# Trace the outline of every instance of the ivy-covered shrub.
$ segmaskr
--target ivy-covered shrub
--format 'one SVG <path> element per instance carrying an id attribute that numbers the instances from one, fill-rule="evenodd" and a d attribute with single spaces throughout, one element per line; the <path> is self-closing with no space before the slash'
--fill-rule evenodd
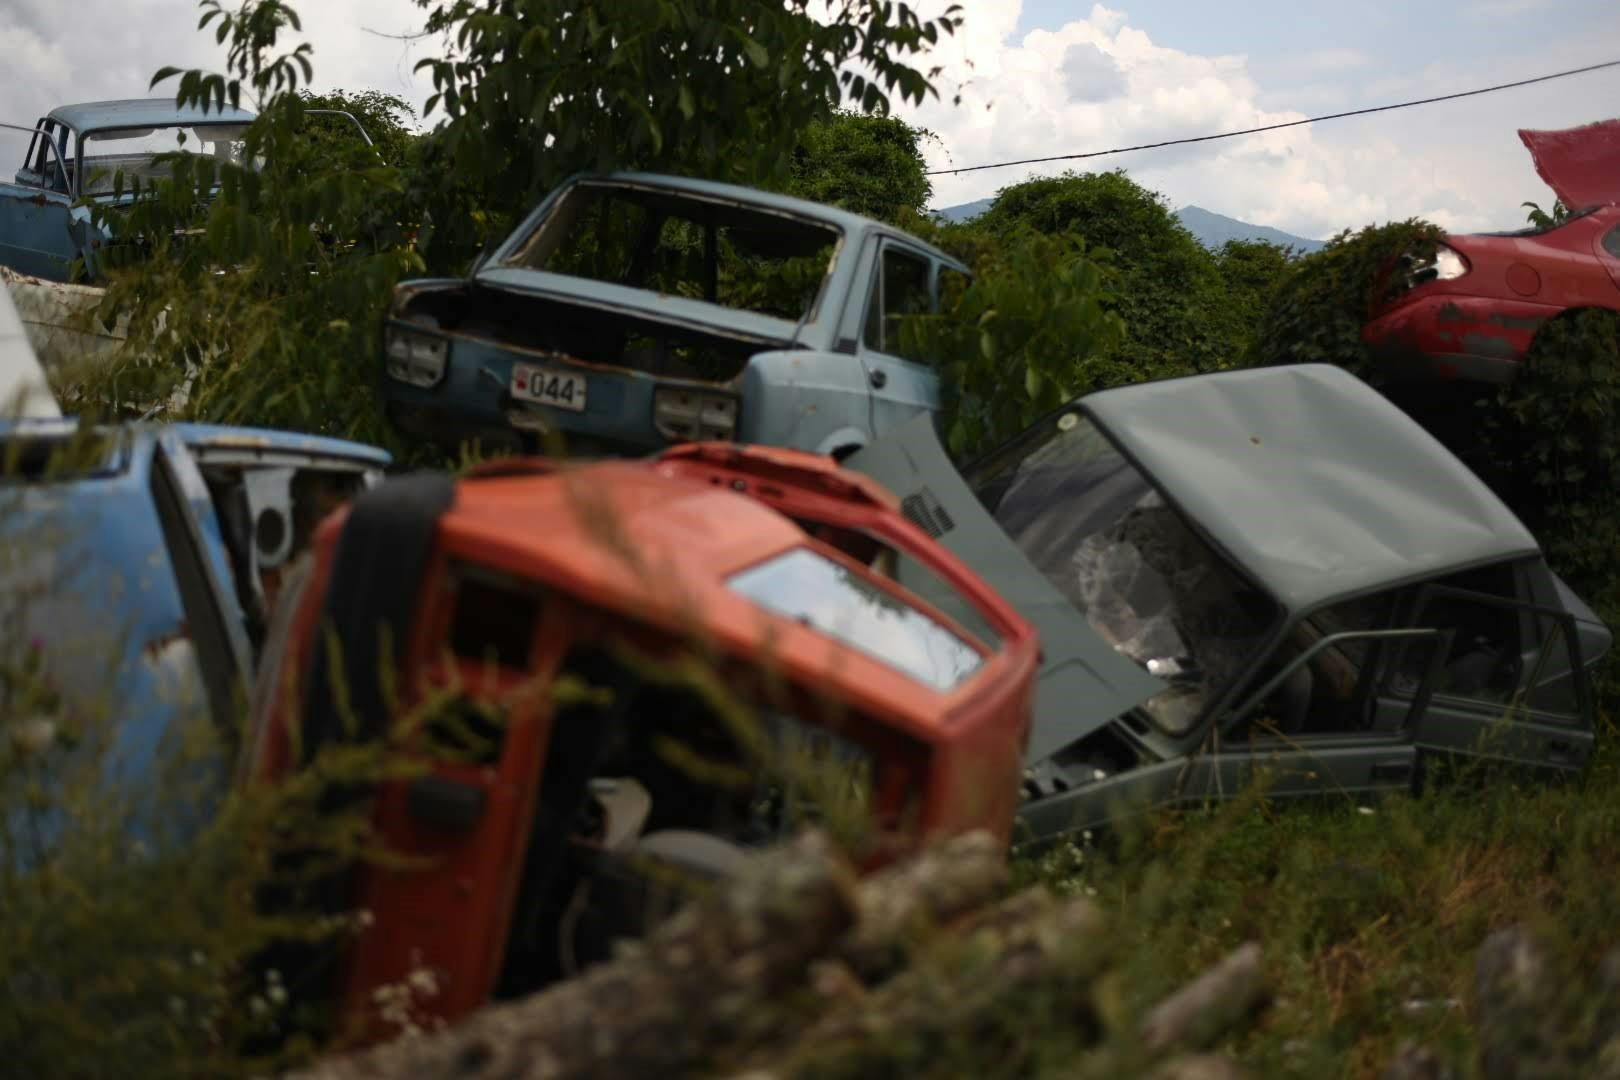
<path id="1" fill-rule="evenodd" d="M 937 238 L 975 268 L 972 284 L 953 274 L 939 315 L 909 315 L 901 324 L 901 350 L 934 366 L 941 374 L 947 447 L 961 457 L 989 448 L 1023 429 L 1040 415 L 1087 391 L 1135 380 L 1135 371 L 1114 352 L 1125 332 L 1121 318 L 1107 307 L 1114 275 L 1108 252 L 1088 249 L 1083 239 L 1068 233 L 1049 235 L 1022 228 L 1001 239 L 976 229 L 943 230 Z"/>
<path id="2" fill-rule="evenodd" d="M 1140 381 L 1221 369 L 1237 363 L 1251 328 L 1234 318 L 1216 255 L 1203 246 L 1177 219 L 1164 196 L 1139 185 L 1121 170 L 1099 173 L 1071 173 L 1029 180 L 1000 190 L 992 206 L 974 223 L 1000 237 L 1026 227 L 1049 235 L 1068 234 L 1080 237 L 1091 250 L 1106 248 L 1113 253 L 1117 277 L 1106 307 L 1129 329 L 1112 350 Z"/>
<path id="3" fill-rule="evenodd" d="M 1437 225 L 1417 219 L 1342 231 L 1316 252 L 1297 258 L 1275 287 L 1254 336 L 1249 360 L 1255 364 L 1332 363 L 1346 368 L 1376 384 L 1378 375 L 1360 335 L 1363 326 L 1387 295 L 1391 273 L 1402 255 L 1430 256 L 1444 234 Z"/>
<path id="4" fill-rule="evenodd" d="M 1572 311 L 1548 321 L 1538 330 L 1516 380 L 1503 387 L 1485 414 L 1484 436 L 1489 452 L 1488 478 L 1547 547 L 1552 563 L 1611 626 L 1620 626 L 1620 573 L 1616 569 L 1615 553 L 1620 550 L 1620 313 L 1598 309 Z M 1614 679 L 1615 665 L 1610 663 L 1608 679 Z"/>

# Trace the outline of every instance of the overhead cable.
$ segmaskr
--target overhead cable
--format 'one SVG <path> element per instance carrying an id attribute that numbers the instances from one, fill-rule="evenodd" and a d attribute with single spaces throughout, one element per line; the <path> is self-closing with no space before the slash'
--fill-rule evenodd
<path id="1" fill-rule="evenodd" d="M 926 175 L 949 175 L 1015 166 L 1085 159 L 1137 151 L 1218 140 L 1288 128 L 1331 120 L 1389 111 L 1459 99 L 1516 88 L 1620 66 L 1620 59 L 1491 86 L 1420 99 L 1335 113 L 1278 123 L 1198 136 L 1193 136 L 1095 151 L 990 163 L 949 169 L 930 170 Z"/>

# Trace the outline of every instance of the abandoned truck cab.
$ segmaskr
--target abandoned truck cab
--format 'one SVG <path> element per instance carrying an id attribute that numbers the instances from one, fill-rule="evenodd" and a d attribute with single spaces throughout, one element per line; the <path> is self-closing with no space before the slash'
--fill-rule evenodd
<path id="1" fill-rule="evenodd" d="M 724 439 L 841 456 L 918 413 L 938 409 L 937 377 L 929 367 L 899 356 L 898 319 L 905 314 L 938 310 L 942 275 L 967 273 L 966 267 L 912 236 L 861 216 L 795 198 L 720 183 L 656 175 L 626 173 L 574 178 L 560 186 L 465 280 L 418 280 L 399 284 L 385 329 L 383 395 L 397 424 L 411 434 L 449 444 L 474 438 L 496 445 L 532 445 L 550 432 L 561 435 L 573 457 L 649 453 L 680 442 Z"/>
<path id="2" fill-rule="evenodd" d="M 1356 377 L 1328 365 L 1302 365 L 1195 376 L 1098 392 L 1066 407 L 960 474 L 946 460 L 931 429 L 920 422 L 850 460 L 907 498 L 908 510 L 1003 593 L 1041 632 L 1044 663 L 1023 789 L 1022 823 L 1036 839 L 1094 827 L 1130 810 L 1234 795 L 1264 767 L 1276 797 L 1412 788 L 1434 755 L 1490 758 L 1554 772 L 1580 769 L 1592 750 L 1595 712 L 1587 670 L 1610 648 L 1610 633 L 1548 567 L 1534 538 L 1482 482 L 1420 427 Z"/>
<path id="3" fill-rule="evenodd" d="M 254 114 L 240 108 L 177 106 L 172 97 L 95 102 L 60 106 L 32 125 L 0 123 L 0 165 L 13 175 L 0 177 L 0 265 L 50 281 L 67 281 L 76 260 L 83 259 L 87 277 L 98 276 L 100 250 L 113 239 L 91 221 L 90 208 L 80 202 L 115 204 L 131 200 L 128 177 L 151 181 L 169 174 L 159 155 L 185 150 L 236 163 L 239 143 Z M 116 192 L 115 173 L 126 177 L 122 193 Z"/>
<path id="4" fill-rule="evenodd" d="M 608 941 L 640 931 L 654 868 L 714 876 L 808 815 L 830 823 L 835 812 L 872 831 L 876 861 L 933 835 L 982 828 L 1010 836 L 1038 660 L 1034 631 L 976 576 L 903 517 L 894 498 L 817 456 L 726 445 L 679 448 L 664 459 L 557 467 L 535 458 L 501 463 L 457 479 L 429 474 L 393 480 L 365 493 L 322 525 L 311 561 L 276 616 L 242 777 L 274 781 L 345 730 L 335 687 L 343 685 L 361 738 L 393 733 L 426 773 L 377 786 L 370 811 L 384 845 L 413 862 L 403 867 L 359 863 L 302 903 L 336 911 L 367 910 L 375 921 L 334 959 L 281 962 L 280 970 L 325 970 L 311 979 L 351 1038 L 387 1035 L 373 992 L 406 979 L 415 963 L 439 983 L 418 1021 L 454 1020 L 493 997 L 521 993 L 603 955 Z M 896 567 L 930 581 L 968 616 L 954 620 L 894 581 Z M 377 673 L 398 671 L 392 712 Z M 341 660 L 321 645 L 335 631 Z M 812 760 L 831 772 L 796 773 Z"/>

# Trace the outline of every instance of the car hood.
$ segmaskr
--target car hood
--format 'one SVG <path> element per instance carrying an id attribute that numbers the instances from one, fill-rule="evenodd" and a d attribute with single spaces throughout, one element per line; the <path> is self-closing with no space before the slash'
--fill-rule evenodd
<path id="1" fill-rule="evenodd" d="M 1556 130 L 1519 129 L 1518 134 L 1530 152 L 1538 173 L 1571 212 L 1591 206 L 1620 203 L 1620 117 L 1572 128 Z"/>
<path id="2" fill-rule="evenodd" d="M 1168 685 L 1116 651 L 1076 608 L 1055 589 L 992 518 L 948 458 L 935 433 L 931 414 L 923 414 L 844 460 L 843 465 L 877 479 L 901 500 L 902 512 L 970 566 L 1038 629 L 1042 662 L 1026 763 L 1035 764 L 1103 727 L 1164 689 Z M 948 613 L 961 603 L 931 580 L 907 581 L 902 568 L 902 583 Z"/>

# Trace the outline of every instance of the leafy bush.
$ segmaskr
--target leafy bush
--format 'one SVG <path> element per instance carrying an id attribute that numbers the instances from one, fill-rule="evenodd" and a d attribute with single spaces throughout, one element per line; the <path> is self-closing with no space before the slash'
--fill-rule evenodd
<path id="1" fill-rule="evenodd" d="M 1249 329 L 1233 317 L 1217 260 L 1175 217 L 1163 196 L 1139 186 L 1122 171 L 1064 175 L 1031 180 L 1000 190 L 990 209 L 975 222 L 998 236 L 1024 226 L 1051 235 L 1065 233 L 1079 235 L 1091 249 L 1112 250 L 1118 275 L 1107 308 L 1121 318 L 1129 333 L 1112 350 L 1139 381 L 1231 367 L 1243 350 Z"/>
<path id="2" fill-rule="evenodd" d="M 1111 354 L 1124 334 L 1120 317 L 1107 309 L 1113 275 L 1107 252 L 1089 251 L 1083 239 L 1067 234 L 1048 235 L 1022 228 L 998 240 L 969 227 L 935 237 L 972 260 L 976 276 L 968 286 L 953 274 L 939 315 L 909 315 L 901 323 L 901 350 L 935 366 L 941 375 L 948 448 L 957 456 L 989 448 L 1023 429 L 1040 415 L 1089 390 L 1134 380 L 1134 372 Z"/>
<path id="3" fill-rule="evenodd" d="M 764 6 L 749 0 L 594 0 L 564 6 L 547 0 L 516 0 L 493 6 L 468 0 L 431 0 L 426 29 L 455 43 L 450 56 L 422 61 L 435 82 L 426 113 L 443 112 L 442 151 L 475 186 L 495 237 L 565 176 L 584 169 L 637 168 L 749 183 L 786 181 L 801 132 L 845 103 L 866 113 L 886 111 L 891 95 L 916 103 L 935 93 L 929 72 L 914 66 L 943 35 L 953 33 L 961 20 L 957 5 L 930 19 L 884 0 L 839 0 L 826 6 L 803 0 Z"/>
<path id="4" fill-rule="evenodd" d="M 1377 384 L 1377 371 L 1360 336 L 1362 327 L 1384 297 L 1388 273 L 1403 254 L 1431 255 L 1444 234 L 1437 225 L 1414 219 L 1339 233 L 1318 251 L 1297 259 L 1276 286 L 1254 337 L 1250 362 L 1264 364 L 1333 362 Z"/>
<path id="5" fill-rule="evenodd" d="M 1544 543 L 1554 566 L 1611 626 L 1620 626 L 1620 572 L 1616 572 L 1614 554 L 1620 545 L 1620 352 L 1620 312 L 1590 309 L 1570 311 L 1541 325 L 1518 375 L 1483 412 L 1488 452 L 1486 477 Z M 1605 667 L 1607 683 L 1615 683 L 1620 666 L 1612 657 Z"/>
<path id="6" fill-rule="evenodd" d="M 228 45 L 228 76 L 165 70 L 155 80 L 179 75 L 179 97 L 200 106 L 237 101 L 246 92 L 265 102 L 239 148 L 244 165 L 196 155 L 174 155 L 172 179 L 130 185 L 136 200 L 128 207 L 98 206 L 92 212 L 120 237 L 141 239 L 138 249 L 112 269 L 99 317 L 110 326 L 120 316 L 128 319 L 128 340 L 85 398 L 68 404 L 81 412 L 143 412 L 169 402 L 169 416 L 292 428 L 384 442 L 389 439 L 372 391 L 384 298 L 400 276 L 422 267 L 395 212 L 404 186 L 399 172 L 358 139 L 332 138 L 324 116 L 314 131 L 297 88 L 308 73 L 307 45 L 289 54 L 273 55 L 280 33 L 299 26 L 293 11 L 271 0 L 250 3 L 234 15 L 205 0 L 204 23 L 213 22 Z"/>
<path id="7" fill-rule="evenodd" d="M 921 146 L 926 140 L 938 140 L 932 132 L 911 126 L 900 118 L 842 110 L 826 118 L 812 121 L 802 129 L 792 154 L 791 175 L 784 189 L 792 195 L 845 209 L 883 221 L 894 222 L 921 216 L 933 192 Z"/>

